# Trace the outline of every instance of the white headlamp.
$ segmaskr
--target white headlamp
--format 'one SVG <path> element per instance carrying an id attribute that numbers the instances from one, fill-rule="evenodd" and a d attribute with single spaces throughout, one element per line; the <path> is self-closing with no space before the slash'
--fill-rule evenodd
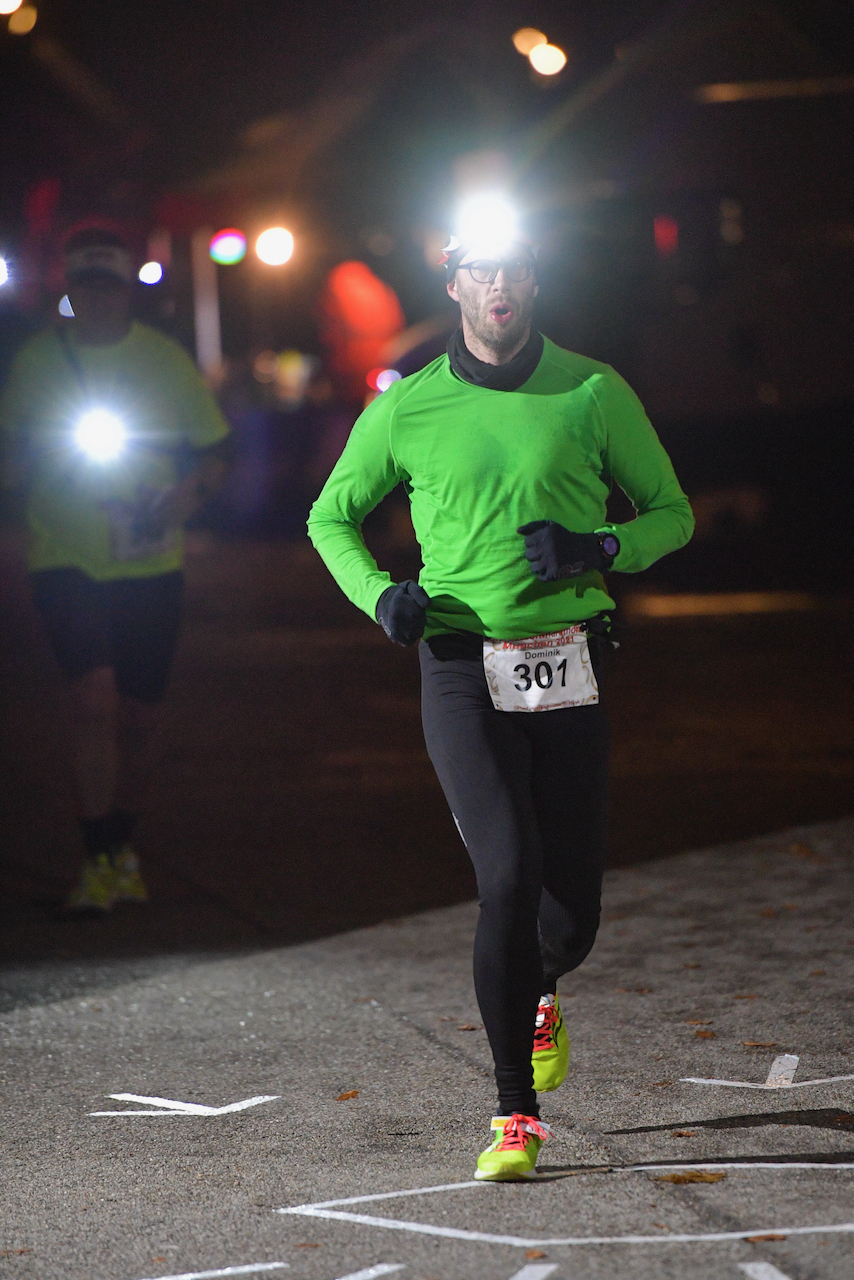
<path id="1" fill-rule="evenodd" d="M 93 462 L 104 463 L 113 461 L 123 452 L 129 435 L 121 417 L 106 408 L 96 407 L 85 411 L 78 420 L 74 433 L 74 440 L 80 450 Z"/>

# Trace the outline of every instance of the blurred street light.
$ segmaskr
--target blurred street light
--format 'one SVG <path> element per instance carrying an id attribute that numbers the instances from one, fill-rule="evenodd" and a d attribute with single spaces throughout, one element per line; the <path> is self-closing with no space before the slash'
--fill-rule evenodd
<path id="1" fill-rule="evenodd" d="M 220 265 L 233 265 L 243 260 L 246 252 L 246 236 L 236 228 L 226 228 L 214 234 L 210 242 L 209 252 L 212 259 Z"/>
<path id="2" fill-rule="evenodd" d="M 37 21 L 38 13 L 34 6 L 23 4 L 12 12 L 8 22 L 8 31 L 12 34 L 24 36 L 32 31 Z"/>
<path id="3" fill-rule="evenodd" d="M 256 253 L 259 259 L 267 265 L 276 266 L 283 265 L 291 258 L 294 248 L 294 239 L 291 233 L 282 227 L 272 227 L 261 233 L 256 242 Z"/>
<path id="4" fill-rule="evenodd" d="M 534 28 L 525 27 L 516 31 L 512 37 L 512 41 L 517 51 L 524 56 L 528 56 L 535 47 L 548 44 L 547 38 L 544 33 Z"/>
<path id="5" fill-rule="evenodd" d="M 65 318 L 74 318 L 74 312 L 69 298 L 66 293 L 60 300 L 58 304 L 58 310 L 60 315 Z"/>
<path id="6" fill-rule="evenodd" d="M 557 46 L 546 43 L 535 45 L 528 54 L 529 60 L 535 71 L 544 76 L 551 76 L 560 72 L 566 64 L 567 57 L 563 50 Z"/>
<path id="7" fill-rule="evenodd" d="M 22 6 L 23 0 L 0 0 L 0 15 L 9 15 Z"/>
<path id="8" fill-rule="evenodd" d="M 10 276 L 8 265 L 5 259 L 0 258 L 0 288 L 8 283 Z"/>
<path id="9" fill-rule="evenodd" d="M 143 284 L 150 285 L 154 285 L 160 282 L 163 277 L 163 267 L 158 261 L 148 261 L 140 269 L 138 273 L 138 278 Z"/>

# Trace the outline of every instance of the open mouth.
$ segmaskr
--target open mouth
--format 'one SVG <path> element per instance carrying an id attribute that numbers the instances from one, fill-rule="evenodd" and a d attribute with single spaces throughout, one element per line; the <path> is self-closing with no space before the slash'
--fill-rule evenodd
<path id="1" fill-rule="evenodd" d="M 490 310 L 490 317 L 497 323 L 501 325 L 507 324 L 513 318 L 513 309 L 507 303 L 499 303 Z"/>

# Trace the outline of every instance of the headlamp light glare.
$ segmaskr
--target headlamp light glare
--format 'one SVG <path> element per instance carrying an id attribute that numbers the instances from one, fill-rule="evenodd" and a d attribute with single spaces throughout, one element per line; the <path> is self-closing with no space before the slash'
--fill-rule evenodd
<path id="1" fill-rule="evenodd" d="M 93 461 L 103 463 L 115 460 L 124 449 L 127 439 L 127 431 L 120 417 L 111 411 L 103 408 L 94 408 L 83 413 L 78 422 L 75 431 L 75 442 L 82 452 Z"/>

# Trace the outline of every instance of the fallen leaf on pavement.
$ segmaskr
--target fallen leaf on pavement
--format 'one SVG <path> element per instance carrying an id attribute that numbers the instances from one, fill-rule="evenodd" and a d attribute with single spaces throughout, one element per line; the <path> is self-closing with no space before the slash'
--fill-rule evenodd
<path id="1" fill-rule="evenodd" d="M 32 1253 L 32 1249 L 26 1248 L 19 1249 L 12 1249 L 0 1250 L 0 1256 L 17 1256 Z"/>
<path id="2" fill-rule="evenodd" d="M 694 1033 L 696 1037 L 707 1039 L 712 1039 L 717 1038 L 715 1032 L 710 1030 L 698 1030 Z"/>
<path id="3" fill-rule="evenodd" d="M 821 969 L 817 969 L 810 972 L 810 976 L 825 976 L 827 970 Z"/>
<path id="4" fill-rule="evenodd" d="M 685 1138 L 697 1136 L 697 1131 L 681 1130 L 672 1131 L 670 1136 L 680 1138 Z"/>
<path id="5" fill-rule="evenodd" d="M 336 1101 L 343 1101 L 350 1100 L 357 1097 L 360 1091 L 358 1090 L 349 1090 L 351 1091 L 346 1091 L 337 1096 Z"/>
<path id="6" fill-rule="evenodd" d="M 463 1031 L 471 1031 L 483 1029 L 482 1024 L 462 1024 L 457 1027 L 458 1030 Z"/>
<path id="7" fill-rule="evenodd" d="M 652 1225 L 661 1229 L 668 1230 L 670 1229 L 666 1225 L 659 1222 L 653 1222 Z"/>
<path id="8" fill-rule="evenodd" d="M 686 1025 L 699 1026 L 707 1026 L 711 1025 L 713 1020 L 686 1020 Z"/>
<path id="9" fill-rule="evenodd" d="M 767 1042 L 743 1041 L 742 1044 L 746 1047 L 758 1047 L 767 1048 L 776 1047 L 778 1042 Z"/>
<path id="10" fill-rule="evenodd" d="M 684 963 L 682 967 L 686 969 L 690 969 L 694 970 L 702 967 L 702 965 L 698 963 Z"/>
<path id="11" fill-rule="evenodd" d="M 746 1241 L 752 1243 L 758 1243 L 774 1241 L 783 1241 L 787 1239 L 786 1234 L 772 1233 L 761 1234 L 745 1237 Z"/>
<path id="12" fill-rule="evenodd" d="M 538 1249 L 531 1249 L 526 1251 L 525 1256 L 528 1259 L 542 1259 L 548 1257 L 547 1253 Z"/>
<path id="13" fill-rule="evenodd" d="M 657 1082 L 652 1082 L 652 1087 L 667 1087 L 673 1084 L 673 1080 L 665 1080 Z"/>
<path id="14" fill-rule="evenodd" d="M 767 908 L 757 912 L 758 917 L 772 918 L 776 918 L 778 912 L 773 908 Z"/>
<path id="15" fill-rule="evenodd" d="M 758 994 L 754 993 L 749 993 L 747 994 L 738 994 L 733 996 L 734 999 L 739 1000 L 750 1000 L 759 998 Z"/>
<path id="16" fill-rule="evenodd" d="M 726 1178 L 727 1174 L 723 1172 L 708 1172 L 693 1170 L 655 1177 L 655 1181 L 672 1183 L 680 1185 L 692 1183 L 716 1183 Z"/>
<path id="17" fill-rule="evenodd" d="M 615 989 L 622 993 L 649 994 L 652 989 L 645 987 L 637 987 L 631 988 L 619 987 Z"/>
<path id="18" fill-rule="evenodd" d="M 293 1246 L 294 1248 L 305 1249 L 314 1249 L 320 1247 L 320 1243 L 302 1242 L 303 1243 L 298 1243 Z"/>

